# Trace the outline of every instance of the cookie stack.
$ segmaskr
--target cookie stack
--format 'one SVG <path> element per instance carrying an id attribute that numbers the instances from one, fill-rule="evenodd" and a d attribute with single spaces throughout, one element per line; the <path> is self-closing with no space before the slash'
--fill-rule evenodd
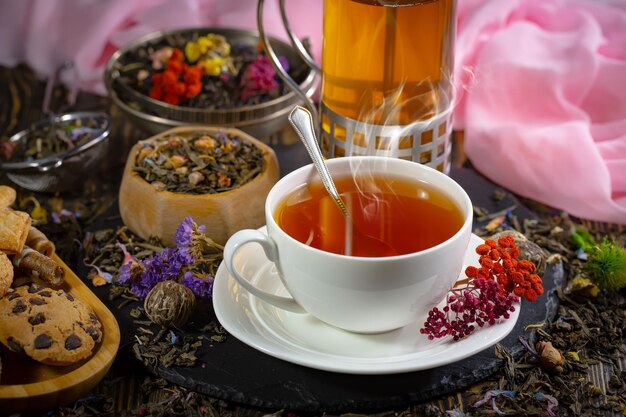
<path id="1" fill-rule="evenodd" d="M 54 252 L 54 245 L 39 231 L 31 225 L 31 217 L 26 213 L 10 209 L 16 197 L 15 189 L 0 185 L 0 342 L 10 350 L 25 355 L 44 364 L 62 366 L 72 364 L 91 356 L 94 348 L 102 340 L 102 325 L 90 307 L 85 303 L 59 287 L 63 283 L 64 271 L 51 257 Z M 15 277 L 29 283 L 13 288 Z"/>

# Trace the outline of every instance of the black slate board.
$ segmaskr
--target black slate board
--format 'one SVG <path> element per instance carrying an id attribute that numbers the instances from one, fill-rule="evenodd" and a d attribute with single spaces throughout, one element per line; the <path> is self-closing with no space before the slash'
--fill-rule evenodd
<path id="1" fill-rule="evenodd" d="M 169 381 L 215 397 L 249 406 L 272 410 L 281 409 L 298 412 L 371 412 L 384 409 L 399 408 L 447 394 L 467 387 L 489 376 L 502 366 L 502 360 L 496 358 L 493 347 L 462 361 L 434 369 L 401 374 L 369 376 L 340 374 L 312 369 L 283 361 L 261 353 L 229 335 L 224 343 L 205 344 L 198 354 L 202 366 L 150 369 Z M 548 266 L 544 275 L 545 294 L 534 303 L 523 302 L 521 315 L 514 329 L 500 344 L 514 357 L 519 357 L 524 350 L 517 337 L 524 334 L 524 326 L 553 319 L 558 305 L 555 288 L 562 285 L 564 278 L 561 264 Z M 494 202 L 490 196 L 497 187 L 467 167 L 452 170 L 451 176 L 466 189 L 474 205 L 484 207 L 494 212 L 516 205 L 517 201 L 509 193 L 502 201 Z M 128 354 L 137 328 L 128 314 L 133 305 L 118 310 L 116 301 L 108 301 L 108 288 L 102 287 L 94 290 L 116 316 L 120 325 L 122 340 L 121 355 Z M 304 148 L 298 145 L 275 147 L 283 175 L 309 162 Z M 532 213 L 522 206 L 517 206 L 513 212 L 522 218 L 533 217 Z M 210 303 L 204 311 L 207 316 L 203 320 L 214 320 L 215 316 Z"/>

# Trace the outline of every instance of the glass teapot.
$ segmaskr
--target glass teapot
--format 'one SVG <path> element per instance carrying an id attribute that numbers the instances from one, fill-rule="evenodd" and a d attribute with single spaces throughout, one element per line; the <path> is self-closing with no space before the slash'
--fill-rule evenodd
<path id="1" fill-rule="evenodd" d="M 263 0 L 258 0 L 257 19 L 260 36 L 278 74 L 305 102 L 319 122 L 318 135 L 324 156 L 331 157 L 350 155 L 382 155 L 403 158 L 426 164 L 446 173 L 450 171 L 453 51 L 455 29 L 455 0 L 324 0 L 322 59 L 322 68 L 318 67 L 298 38 L 293 34 L 286 16 L 284 0 L 280 0 L 282 20 L 294 47 L 306 62 L 322 76 L 322 86 L 319 112 L 309 97 L 305 95 L 282 68 L 265 35 L 263 24 Z"/>

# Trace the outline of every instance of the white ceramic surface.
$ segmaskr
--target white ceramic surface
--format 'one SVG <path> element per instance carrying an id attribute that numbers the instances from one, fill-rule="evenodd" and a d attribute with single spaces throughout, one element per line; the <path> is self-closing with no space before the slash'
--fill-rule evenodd
<path id="1" fill-rule="evenodd" d="M 218 319 L 225 329 L 244 343 L 269 355 L 294 363 L 317 369 L 352 374 L 387 374 L 407 372 L 433 368 L 461 360 L 489 347 L 501 340 L 512 330 L 519 316 L 520 310 L 519 302 L 509 319 L 488 327 L 480 328 L 466 339 L 456 342 L 448 338 L 431 342 L 418 331 L 423 323 L 425 316 L 420 317 L 412 323 L 400 329 L 384 333 L 368 335 L 348 332 L 326 324 L 309 314 L 298 314 L 277 308 L 252 295 L 238 284 L 222 263 L 217 271 L 213 292 L 213 304 Z M 276 295 L 287 295 L 272 263 L 268 261 L 260 246 L 248 245 L 239 252 L 236 262 L 243 274 L 262 289 Z M 477 264 L 478 257 L 473 250 L 483 240 L 473 234 L 468 248 L 463 259 L 463 267 Z"/>
<path id="2" fill-rule="evenodd" d="M 427 166 L 396 158 L 370 157 L 335 158 L 326 161 L 332 176 L 337 179 L 355 174 L 383 174 L 417 183 L 423 181 L 447 194 L 462 211 L 464 222 L 459 231 L 447 240 L 431 248 L 407 255 L 370 258 L 339 255 L 319 250 L 297 241 L 279 228 L 273 217 L 279 204 L 294 190 L 320 178 L 311 164 L 290 173 L 274 185 L 267 197 L 265 207 L 267 235 L 251 230 L 239 231 L 228 240 L 224 252 L 225 266 L 244 288 L 269 303 L 289 311 L 305 311 L 325 322 L 347 330 L 363 333 L 376 333 L 400 328 L 413 321 L 415 316 L 423 315 L 447 293 L 461 271 L 461 263 L 471 235 L 472 217 L 472 204 L 466 192 L 451 178 Z M 252 242 L 260 243 L 268 258 L 275 263 L 283 284 L 288 291 L 283 298 L 264 292 L 241 276 L 236 264 L 237 253 Z"/>

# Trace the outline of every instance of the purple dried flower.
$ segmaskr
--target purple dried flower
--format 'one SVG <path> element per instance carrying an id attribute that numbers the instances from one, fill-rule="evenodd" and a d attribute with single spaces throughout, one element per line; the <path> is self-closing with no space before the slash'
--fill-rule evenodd
<path id="1" fill-rule="evenodd" d="M 174 237 L 174 242 L 178 248 L 186 248 L 190 246 L 192 241 L 192 236 L 194 228 L 194 224 L 193 220 L 191 216 L 187 216 L 181 223 L 178 227 Z"/>
<path id="2" fill-rule="evenodd" d="M 174 237 L 174 241 L 181 255 L 185 258 L 185 262 L 188 264 L 193 264 L 194 260 L 191 254 L 190 248 L 192 244 L 193 240 L 193 236 L 195 225 L 192 218 L 188 215 L 181 223 L 177 229 Z"/>
<path id="3" fill-rule="evenodd" d="M 518 338 L 518 339 L 520 342 L 530 354 L 536 357 L 538 354 L 536 350 L 531 346 L 530 345 L 527 339 L 522 335 L 521 334 Z"/>
<path id="4" fill-rule="evenodd" d="M 180 251 L 174 248 L 166 248 L 145 263 L 146 270 L 142 277 L 146 275 L 154 275 L 159 277 L 154 279 L 156 282 L 170 280 L 176 280 L 183 266 L 187 265 L 185 257 L 181 255 Z"/>
<path id="5" fill-rule="evenodd" d="M 282 68 L 287 72 L 289 71 L 290 67 L 288 59 L 284 56 L 280 55 L 282 56 L 278 56 L 278 59 Z"/>
<path id="6" fill-rule="evenodd" d="M 131 291 L 140 298 L 144 298 L 151 289 L 158 283 L 164 281 L 178 281 L 184 268 L 189 265 L 189 257 L 176 248 L 166 248 L 150 259 L 145 261 L 144 266 L 145 269 L 138 280 L 131 280 Z"/>
<path id="7" fill-rule="evenodd" d="M 188 216 L 181 223 L 177 229 L 174 239 L 176 245 L 181 254 L 185 259 L 185 263 L 188 265 L 194 264 L 195 260 L 193 254 L 197 252 L 195 249 L 198 243 L 196 238 L 200 235 L 205 232 L 206 228 L 204 225 L 197 226 L 197 224 L 193 221 L 192 217 Z"/>
<path id="8" fill-rule="evenodd" d="M 491 403 L 493 411 L 498 414 L 504 414 L 497 406 L 495 401 L 498 396 L 503 395 L 509 398 L 514 398 L 516 394 L 514 391 L 504 390 L 491 390 L 486 392 L 482 400 L 477 401 L 472 407 L 476 408 L 480 407 L 489 402 Z"/>
<path id="9" fill-rule="evenodd" d="M 184 264 L 189 265 L 190 265 L 194 264 L 195 260 L 190 251 L 188 248 L 182 248 L 178 250 L 180 256 L 183 258 Z"/>
<path id="10" fill-rule="evenodd" d="M 77 217 L 74 213 L 64 208 L 59 212 L 53 212 L 51 216 L 52 218 L 53 223 L 58 224 L 62 222 L 62 218 L 65 217 Z"/>
<path id="11" fill-rule="evenodd" d="M 118 271 L 117 283 L 130 286 L 131 291 L 140 298 L 145 298 L 149 292 L 158 282 L 171 281 L 179 282 L 191 289 L 198 298 L 211 298 L 213 282 L 213 276 L 197 277 L 187 270 L 195 264 L 195 257 L 202 257 L 201 249 L 208 239 L 203 234 L 207 228 L 203 225 L 198 226 L 191 217 L 186 217 L 179 226 L 174 237 L 177 248 L 166 248 L 152 257 L 139 262 L 128 253 L 124 245 L 118 244 L 125 253 L 125 261 Z"/>
<path id="12" fill-rule="evenodd" d="M 203 299 L 210 299 L 212 294 L 213 284 L 214 278 L 209 275 L 205 277 L 198 277 L 189 271 L 187 271 L 184 275 L 183 279 L 181 283 L 192 290 L 192 291 L 198 298 Z"/>
<path id="13" fill-rule="evenodd" d="M 118 271 L 116 282 L 119 284 L 127 284 L 135 282 L 140 280 L 142 275 L 145 270 L 144 266 L 140 262 L 132 260 L 134 261 L 123 264 Z"/>
<path id="14" fill-rule="evenodd" d="M 553 396 L 545 394 L 544 394 L 540 392 L 535 394 L 534 398 L 538 400 L 544 400 L 544 399 L 548 401 L 547 412 L 550 417 L 556 417 L 557 415 L 554 410 L 559 404 L 558 400 Z"/>
<path id="15" fill-rule="evenodd" d="M 119 284 L 128 284 L 131 279 L 131 263 L 126 263 L 121 266 L 118 271 L 117 281 L 115 281 Z"/>
<path id="16" fill-rule="evenodd" d="M 143 279 L 131 283 L 131 292 L 137 296 L 138 298 L 143 299 L 147 296 L 149 292 L 154 286 L 158 282 L 149 282 Z"/>

